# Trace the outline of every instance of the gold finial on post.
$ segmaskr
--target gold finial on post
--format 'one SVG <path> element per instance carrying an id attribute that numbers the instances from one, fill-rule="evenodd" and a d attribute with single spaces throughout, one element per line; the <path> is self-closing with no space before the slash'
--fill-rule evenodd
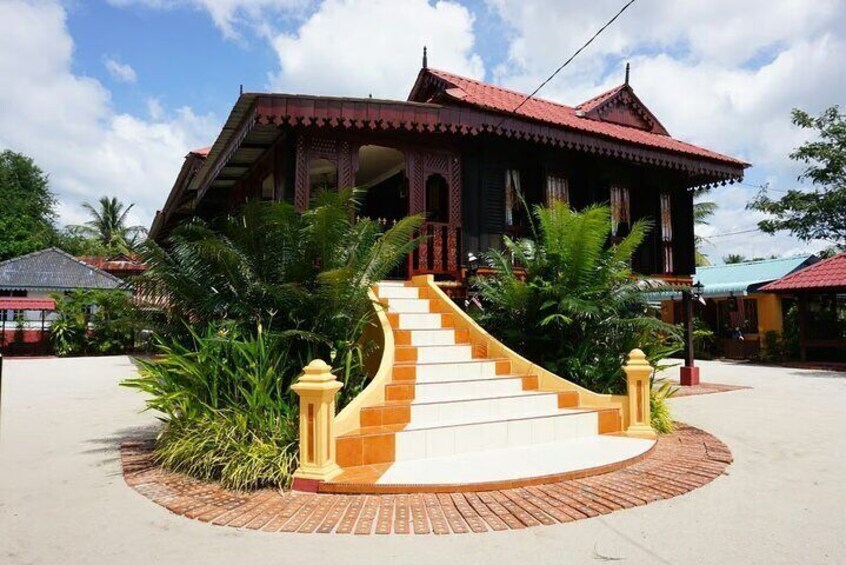
<path id="1" fill-rule="evenodd" d="M 623 367 L 627 381 L 628 409 L 628 425 L 625 431 L 628 436 L 653 439 L 657 436 L 651 426 L 650 403 L 650 380 L 653 370 L 642 350 L 636 348 L 629 353 L 627 361 Z"/>
<path id="2" fill-rule="evenodd" d="M 335 395 L 343 386 L 331 372 L 331 367 L 318 358 L 306 366 L 295 384 L 290 387 L 300 397 L 299 434 L 300 449 L 299 458 L 300 465 L 293 475 L 293 489 L 316 492 L 320 483 L 331 479 L 341 471 L 335 460 L 335 440 L 333 428 L 335 413 Z"/>

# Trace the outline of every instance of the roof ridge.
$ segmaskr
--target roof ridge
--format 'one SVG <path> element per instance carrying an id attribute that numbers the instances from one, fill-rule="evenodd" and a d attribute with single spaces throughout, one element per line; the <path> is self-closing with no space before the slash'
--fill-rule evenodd
<path id="1" fill-rule="evenodd" d="M 470 82 L 474 83 L 480 86 L 503 91 L 512 94 L 533 100 L 546 103 L 570 110 L 575 110 L 577 107 L 571 106 L 546 98 L 535 96 L 506 87 L 486 82 L 480 80 L 433 68 L 426 69 L 436 75 L 441 74 L 446 75 Z"/>
<path id="2" fill-rule="evenodd" d="M 698 267 L 697 270 L 713 269 L 731 267 L 735 267 L 743 265 L 757 265 L 765 263 L 769 263 L 779 261 L 797 260 L 800 259 L 806 260 L 814 256 L 814 254 L 808 254 L 806 255 L 798 255 L 780 258 L 773 258 L 757 260 L 750 260 L 737 263 L 728 263 Z"/>

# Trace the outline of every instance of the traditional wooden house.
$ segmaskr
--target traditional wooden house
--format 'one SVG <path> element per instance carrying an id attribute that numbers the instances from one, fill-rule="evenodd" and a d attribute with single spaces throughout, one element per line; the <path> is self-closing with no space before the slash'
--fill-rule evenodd
<path id="1" fill-rule="evenodd" d="M 357 186 L 367 189 L 362 215 L 392 221 L 417 212 L 427 216 L 423 232 L 429 236 L 409 260 L 403 275 L 430 273 L 441 279 L 462 280 L 466 255 L 499 246 L 504 235 L 521 235 L 527 232 L 527 219 L 518 194 L 530 205 L 561 198 L 577 208 L 599 201 L 612 204 L 614 234 L 622 237 L 635 219 L 650 218 L 656 225 L 633 265 L 639 273 L 688 281 L 695 270 L 692 204 L 695 190 L 742 179 L 746 162 L 673 138 L 627 82 L 573 108 L 427 67 L 425 61 L 406 101 L 282 94 L 242 93 L 212 148 L 190 152 L 163 209 L 156 216 L 149 235 L 160 241 L 178 222 L 188 216 L 215 217 L 251 199 L 288 201 L 304 211 L 316 189 Z"/>

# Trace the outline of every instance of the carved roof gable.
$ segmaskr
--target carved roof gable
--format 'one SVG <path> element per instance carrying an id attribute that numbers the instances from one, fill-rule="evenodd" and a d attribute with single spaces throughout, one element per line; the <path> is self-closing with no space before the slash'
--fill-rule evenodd
<path id="1" fill-rule="evenodd" d="M 627 83 L 617 87 L 587 101 L 576 107 L 577 111 L 583 112 L 583 117 L 600 121 L 613 123 L 627 127 L 631 127 L 662 135 L 669 135 L 667 130 L 635 94 L 633 90 Z"/>

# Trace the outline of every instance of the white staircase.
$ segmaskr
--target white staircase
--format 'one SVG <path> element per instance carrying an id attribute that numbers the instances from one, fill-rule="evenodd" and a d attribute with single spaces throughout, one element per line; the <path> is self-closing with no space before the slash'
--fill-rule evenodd
<path id="1" fill-rule="evenodd" d="M 474 357 L 473 346 L 459 341 L 459 331 L 445 325 L 448 315 L 432 310 L 433 300 L 421 297 L 426 290 L 398 282 L 382 282 L 377 285 L 377 294 L 391 316 L 395 336 L 402 334 L 403 339 L 397 347 L 393 382 L 386 386 L 386 404 L 366 410 L 385 410 L 408 407 L 407 420 L 391 427 L 363 427 L 357 432 L 366 442 L 369 435 L 392 433 L 394 445 L 390 467 L 375 480 L 378 485 L 426 485 L 507 481 L 555 474 L 604 465 L 633 457 L 648 450 L 652 441 L 604 435 L 600 421 L 602 410 L 578 407 L 578 393 L 538 392 L 536 377 L 512 374 L 509 361 Z M 604 416 L 618 417 L 615 409 Z M 363 460 L 362 465 L 384 462 Z"/>

